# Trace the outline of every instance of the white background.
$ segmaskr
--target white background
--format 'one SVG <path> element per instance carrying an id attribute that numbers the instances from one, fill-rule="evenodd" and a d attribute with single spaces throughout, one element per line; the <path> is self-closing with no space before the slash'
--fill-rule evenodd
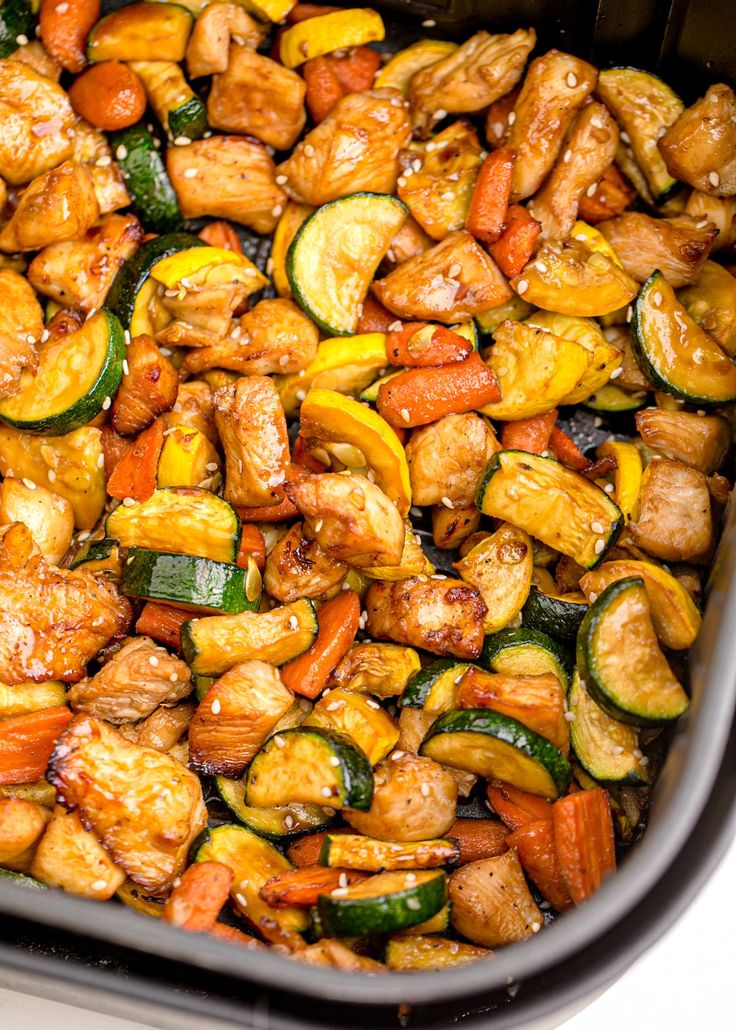
<path id="1" fill-rule="evenodd" d="M 695 1026 L 707 1030 L 724 1030 L 735 1025 L 733 997 L 736 953 L 736 930 L 733 917 L 733 894 L 736 881 L 736 844 L 734 840 L 722 864 L 679 922 L 611 988 L 583 1011 L 564 1024 L 564 1030 L 692 1030 Z M 0 1030 L 149 1030 L 144 1025 L 101 1015 L 0 989 Z"/>

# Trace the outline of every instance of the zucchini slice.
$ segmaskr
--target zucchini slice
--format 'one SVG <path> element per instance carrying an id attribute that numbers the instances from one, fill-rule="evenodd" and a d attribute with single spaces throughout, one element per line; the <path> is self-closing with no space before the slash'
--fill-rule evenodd
<path id="1" fill-rule="evenodd" d="M 321 727 L 298 727 L 276 735 L 268 740 L 251 764 L 248 774 L 245 798 L 249 806 L 276 807 L 294 802 L 328 805 L 332 808 L 353 808 L 366 811 L 370 806 L 373 793 L 373 774 L 367 757 L 349 737 Z"/>
<path id="2" fill-rule="evenodd" d="M 449 658 L 441 658 L 433 661 L 416 672 L 411 676 L 399 701 L 400 707 L 415 708 L 424 708 L 427 712 L 442 713 L 448 711 L 455 706 L 457 687 L 465 672 L 473 666 L 469 663 L 465 663 Z"/>
<path id="3" fill-rule="evenodd" d="M 146 229 L 158 233 L 168 233 L 181 227 L 182 219 L 177 198 L 159 151 L 155 145 L 154 138 L 144 125 L 139 124 L 112 134 L 110 142 L 134 208 Z"/>
<path id="4" fill-rule="evenodd" d="M 676 185 L 676 181 L 669 173 L 657 147 L 657 143 L 664 130 L 674 123 L 684 109 L 684 105 L 680 99 L 660 78 L 646 71 L 629 67 L 620 67 L 602 71 L 599 75 L 596 92 L 613 114 L 621 127 L 629 135 L 631 149 L 638 165 L 643 172 L 655 201 L 662 199 Z"/>
<path id="5" fill-rule="evenodd" d="M 393 936 L 388 941 L 385 953 L 385 961 L 389 969 L 400 972 L 416 972 L 440 970 L 492 957 L 493 951 L 466 943 L 441 937 L 402 934 Z"/>
<path id="6" fill-rule="evenodd" d="M 702 328 L 732 357 L 736 356 L 736 278 L 724 267 L 714 261 L 708 260 L 703 263 L 697 282 L 680 290 L 678 296 L 691 318 Z"/>
<path id="7" fill-rule="evenodd" d="M 112 579 L 119 579 L 122 573 L 122 559 L 117 541 L 110 538 L 105 538 L 97 541 L 91 541 L 84 545 L 80 551 L 75 555 L 70 564 L 72 570 L 84 566 L 93 573 L 109 575 Z"/>
<path id="8" fill-rule="evenodd" d="M 659 725 L 677 718 L 689 707 L 690 702 L 682 686 L 676 679 L 659 647 L 651 621 L 649 601 L 643 578 L 633 577 L 617 581 L 608 586 L 590 607 L 580 627 L 577 643 L 577 657 L 580 674 L 591 697 L 614 719 L 643 726 Z"/>
<path id="9" fill-rule="evenodd" d="M 107 304 L 116 314 L 124 328 L 129 329 L 134 337 L 145 330 L 143 306 L 139 297 L 154 267 L 161 259 L 179 251 L 196 247 L 204 247 L 208 245 L 196 236 L 186 233 L 166 233 L 145 242 L 122 266 L 114 279 L 107 298 Z M 152 284 L 155 290 L 157 284 Z"/>
<path id="10" fill-rule="evenodd" d="M 136 547 L 156 551 L 165 551 L 207 558 L 222 562 L 235 562 L 238 553 L 240 540 L 240 521 L 233 507 L 221 498 L 204 489 L 173 487 L 156 490 L 146 501 L 119 505 L 106 519 L 106 534 L 116 539 L 123 547 Z"/>
<path id="11" fill-rule="evenodd" d="M 528 628 L 506 629 L 485 638 L 481 660 L 491 671 L 509 675 L 540 675 L 551 673 L 558 678 L 564 690 L 567 690 L 571 668 L 570 657 L 562 646 L 544 632 Z"/>
<path id="12" fill-rule="evenodd" d="M 0 421 L 25 432 L 58 436 L 68 434 L 92 421 L 113 398 L 122 380 L 125 343 L 122 326 L 112 310 L 104 308 L 90 318 L 75 332 L 57 339 L 40 348 L 38 370 L 33 374 L 26 370 L 22 373 L 20 392 L 0 403 Z"/>
<path id="13" fill-rule="evenodd" d="M 252 807 L 245 804 L 245 780 L 235 780 L 220 776 L 215 776 L 215 785 L 219 796 L 236 818 L 248 828 L 260 836 L 276 842 L 289 839 L 302 833 L 323 830 L 332 823 L 334 816 L 327 813 L 322 806 L 297 803 L 272 808 Z"/>
<path id="14" fill-rule="evenodd" d="M 0 682 L 0 719 L 18 715 L 23 715 L 53 707 L 66 705 L 66 685 L 57 681 L 48 681 L 40 683 L 28 682 L 10 685 Z"/>
<path id="15" fill-rule="evenodd" d="M 316 356 L 305 369 L 297 373 L 275 377 L 275 382 L 287 417 L 294 417 L 298 414 L 301 401 L 311 388 L 324 388 L 348 395 L 355 395 L 369 385 L 376 375 L 390 364 L 386 354 L 386 335 L 382 333 L 368 333 L 347 337 L 340 337 L 324 340 L 319 343 Z"/>
<path id="16" fill-rule="evenodd" d="M 415 872 L 385 872 L 345 888 L 319 898 L 316 906 L 319 924 L 323 933 L 337 937 L 361 936 L 377 933 L 388 933 L 407 928 L 427 920 L 443 907 L 447 898 L 447 885 L 445 873 L 437 870 Z"/>
<path id="17" fill-rule="evenodd" d="M 533 543 L 525 531 L 508 523 L 502 523 L 494 533 L 480 541 L 459 561 L 453 564 L 463 580 L 479 590 L 488 610 L 484 620 L 484 632 L 490 634 L 506 627 L 519 613 L 528 599 L 532 581 L 533 563 Z"/>
<path id="18" fill-rule="evenodd" d="M 185 658 L 195 674 L 218 676 L 240 662 L 257 659 L 281 665 L 307 650 L 315 640 L 318 629 L 316 613 L 313 604 L 306 598 L 262 613 L 245 611 L 237 615 L 213 616 L 186 622 L 182 628 L 182 648 Z"/>
<path id="19" fill-rule="evenodd" d="M 19 47 L 18 36 L 25 36 L 28 41 L 34 38 L 35 20 L 32 10 L 26 0 L 3 0 L 0 10 L 0 58 L 6 58 L 12 55 Z"/>
<path id="20" fill-rule="evenodd" d="M 530 793 L 551 799 L 564 795 L 568 789 L 572 773 L 568 761 L 552 743 L 508 716 L 486 709 L 464 709 L 449 712 L 439 717 L 431 726 L 420 747 L 419 753 L 446 765 L 486 778 L 502 780 Z"/>
<path id="21" fill-rule="evenodd" d="M 365 9 L 335 10 L 301 22 L 294 23 L 284 31 L 280 38 L 279 57 L 284 66 L 291 69 L 298 67 L 306 61 L 339 49 L 348 49 L 384 39 L 385 31 L 381 17 L 375 10 Z"/>
<path id="22" fill-rule="evenodd" d="M 355 332 L 362 304 L 373 276 L 391 241 L 407 216 L 407 208 L 398 198 L 385 194 L 362 192 L 343 197 L 322 206 L 306 219 L 297 232 L 287 252 L 286 269 L 294 298 L 319 327 L 332 336 L 349 335 Z"/>
<path id="23" fill-rule="evenodd" d="M 599 564 L 613 545 L 623 524 L 623 513 L 604 491 L 584 477 L 552 459 L 517 450 L 497 451 L 491 458 L 478 490 L 477 503 L 482 512 L 507 521 L 523 529 L 531 536 L 570 557 L 589 570 Z"/>
<path id="24" fill-rule="evenodd" d="M 568 697 L 571 742 L 573 750 L 580 764 L 597 781 L 643 785 L 648 783 L 647 769 L 640 750 L 638 733 L 635 728 L 612 718 L 591 698 L 576 671 Z"/>
<path id="25" fill-rule="evenodd" d="M 192 14 L 184 7 L 177 4 L 161 3 L 133 3 L 107 14 L 96 23 L 89 34 L 87 44 L 87 57 L 90 62 L 117 60 L 126 62 L 156 60 L 178 62 L 183 60 L 193 21 Z"/>
<path id="26" fill-rule="evenodd" d="M 237 565 L 194 556 L 131 547 L 123 570 L 120 588 L 125 595 L 166 603 L 178 608 L 215 613 L 236 614 L 246 610 L 257 611 L 260 603 L 260 576 L 254 562 L 249 581 L 248 570 Z"/>
<path id="27" fill-rule="evenodd" d="M 575 641 L 580 624 L 587 610 L 588 604 L 583 594 L 571 594 L 559 596 L 544 593 L 533 585 L 522 611 L 523 626 L 541 631 L 560 641 L 569 642 Z"/>
<path id="28" fill-rule="evenodd" d="M 647 396 L 645 392 L 630 393 L 612 384 L 608 383 L 598 389 L 589 397 L 582 402 L 585 406 L 595 411 L 600 411 L 613 414 L 636 411 L 643 407 L 647 401 Z"/>
<path id="29" fill-rule="evenodd" d="M 130 68 L 142 80 L 149 102 L 170 140 L 193 140 L 201 138 L 208 127 L 206 109 L 203 102 L 193 91 L 187 82 L 178 63 L 156 60 L 150 61 L 130 61 Z"/>
<path id="30" fill-rule="evenodd" d="M 372 872 L 390 871 L 434 867 L 454 863 L 460 856 L 459 846 L 449 840 L 439 839 L 414 842 L 397 843 L 378 840 L 360 835 L 347 834 L 333 835 L 327 834 L 324 839 L 319 860 L 322 865 Z"/>
<path id="31" fill-rule="evenodd" d="M 644 372 L 656 388 L 691 402 L 703 404 L 721 404 L 736 401 L 736 367 L 715 340 L 700 328 L 677 299 L 673 290 L 659 271 L 655 271 L 641 288 L 635 303 L 632 322 L 632 342 L 637 359 Z"/>
<path id="32" fill-rule="evenodd" d="M 347 736 L 354 741 L 367 756 L 372 766 L 376 765 L 392 751 L 399 739 L 399 729 L 397 724 L 386 711 L 371 698 L 362 694 L 335 687 L 324 697 L 316 703 L 312 711 L 304 721 L 303 726 L 320 726 Z"/>
<path id="33" fill-rule="evenodd" d="M 227 824 L 205 830 L 195 843 L 195 862 L 216 861 L 229 867 L 234 875 L 230 893 L 231 900 L 239 914 L 258 930 L 260 919 L 267 918 L 274 921 L 284 930 L 300 933 L 308 927 L 308 917 L 305 910 L 292 907 L 274 908 L 260 898 L 259 891 L 269 879 L 293 868 L 291 864 L 272 844 L 243 826 Z"/>
<path id="34" fill-rule="evenodd" d="M 29 876 L 0 867 L 0 879 L 12 882 L 21 887 L 34 890 L 44 890 L 48 889 L 45 884 Z"/>

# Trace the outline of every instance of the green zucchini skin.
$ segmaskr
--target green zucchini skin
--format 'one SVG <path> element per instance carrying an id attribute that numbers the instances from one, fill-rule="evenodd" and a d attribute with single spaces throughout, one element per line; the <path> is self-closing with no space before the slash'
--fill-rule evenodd
<path id="1" fill-rule="evenodd" d="M 557 640 L 571 643 L 576 640 L 578 628 L 587 610 L 588 605 L 566 601 L 563 597 L 553 597 L 545 594 L 532 585 L 529 596 L 522 610 L 522 620 L 525 627 L 545 633 Z"/>
<path id="2" fill-rule="evenodd" d="M 75 569 L 91 561 L 97 561 L 110 558 L 114 548 L 117 547 L 117 541 L 111 538 L 106 538 L 101 540 L 92 542 L 77 553 L 70 563 L 70 569 Z"/>
<path id="3" fill-rule="evenodd" d="M 447 898 L 447 881 L 444 872 L 439 873 L 413 886 L 381 895 L 363 898 L 337 897 L 325 894 L 319 898 L 316 907 L 316 917 L 313 921 L 320 933 L 338 937 L 387 933 L 411 927 L 427 920 L 442 908 Z M 406 874 L 399 874 L 396 879 L 403 878 Z"/>
<path id="4" fill-rule="evenodd" d="M 480 663 L 492 671 L 501 671 L 495 664 L 505 652 L 512 652 L 515 648 L 530 647 L 539 648 L 549 653 L 552 662 L 557 664 L 564 676 L 563 687 L 566 687 L 572 671 L 572 658 L 563 646 L 546 633 L 536 629 L 523 627 L 519 628 L 508 628 L 485 637 Z"/>
<path id="5" fill-rule="evenodd" d="M 4 0 L 0 10 L 0 58 L 8 57 L 17 50 L 20 45 L 17 40 L 17 36 L 25 36 L 27 40 L 35 39 L 35 18 L 26 0 Z"/>
<path id="6" fill-rule="evenodd" d="M 245 595 L 245 580 L 246 570 L 236 565 L 205 558 L 133 547 L 129 550 L 121 581 L 122 592 L 130 596 L 168 603 L 183 608 L 191 608 L 214 613 L 236 614 L 244 610 L 257 611 L 260 601 L 260 595 L 250 602 Z"/>
<path id="7" fill-rule="evenodd" d="M 307 832 L 315 832 L 327 828 L 334 820 L 334 816 L 328 815 L 320 806 L 295 803 L 290 805 L 271 808 L 250 807 L 245 804 L 245 782 L 241 780 L 234 780 L 221 776 L 215 776 L 215 786 L 219 796 L 235 817 L 249 829 L 264 838 L 275 842 L 287 841 Z"/>
<path id="8" fill-rule="evenodd" d="M 469 663 L 449 658 L 439 658 L 418 670 L 410 677 L 406 687 L 399 700 L 399 707 L 423 708 L 433 688 L 441 678 L 456 670 L 455 677 L 460 676 L 473 666 Z"/>
<path id="9" fill-rule="evenodd" d="M 168 120 L 169 132 L 173 140 L 182 137 L 193 140 L 200 139 L 208 127 L 206 108 L 201 99 L 196 95 L 191 97 L 179 107 L 169 112 Z"/>
<path id="10" fill-rule="evenodd" d="M 111 134 L 110 142 L 132 200 L 134 208 L 146 229 L 159 233 L 168 233 L 179 229 L 183 223 L 176 194 L 170 181 L 162 158 L 155 146 L 153 137 L 143 124 L 139 124 Z"/>
<path id="11" fill-rule="evenodd" d="M 192 234 L 181 232 L 174 232 L 164 234 L 146 242 L 127 260 L 116 274 L 107 297 L 107 305 L 116 314 L 124 328 L 129 328 L 133 316 L 136 297 L 141 288 L 150 275 L 152 269 L 158 261 L 176 252 L 198 246 L 206 246 L 206 242 Z"/>
<path id="12" fill-rule="evenodd" d="M 569 713 L 574 717 L 570 723 L 571 746 L 579 763 L 587 773 L 599 782 L 628 784 L 635 786 L 646 785 L 649 781 L 646 765 L 642 763 L 637 731 L 634 727 L 613 719 L 602 710 L 588 693 L 576 672 L 568 694 Z"/>
<path id="13" fill-rule="evenodd" d="M 27 889 L 36 890 L 44 890 L 48 889 L 45 884 L 29 876 L 9 870 L 0 868 L 0 879 L 7 880 Z"/>

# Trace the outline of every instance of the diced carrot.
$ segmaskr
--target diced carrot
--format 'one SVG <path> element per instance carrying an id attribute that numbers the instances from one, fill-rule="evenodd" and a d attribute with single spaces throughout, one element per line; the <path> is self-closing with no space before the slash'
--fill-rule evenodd
<path id="1" fill-rule="evenodd" d="M 411 369 L 385 382 L 378 390 L 377 408 L 382 417 L 393 425 L 408 428 L 428 424 L 446 415 L 463 413 L 500 399 L 501 395 L 496 376 L 476 351 L 465 360 L 448 365 L 431 368 Z"/>
<path id="2" fill-rule="evenodd" d="M 137 501 L 144 501 L 153 495 L 156 488 L 158 463 L 164 440 L 164 421 L 158 418 L 150 427 L 142 432 L 134 444 L 118 462 L 107 482 L 107 491 L 110 496 L 120 500 L 130 497 Z"/>
<path id="3" fill-rule="evenodd" d="M 460 855 L 455 865 L 462 865 L 472 862 L 498 856 L 507 850 L 506 838 L 508 831 L 506 826 L 498 820 L 491 819 L 457 818 L 443 836 L 457 843 L 460 849 Z"/>
<path id="4" fill-rule="evenodd" d="M 590 463 L 571 438 L 559 427 L 555 426 L 551 432 L 549 441 L 550 447 L 555 453 L 560 462 L 575 471 L 581 472 L 589 467 Z"/>
<path id="5" fill-rule="evenodd" d="M 17 784 L 33 782 L 42 778 L 45 774 L 51 754 L 57 741 L 73 715 L 67 706 L 59 706 L 0 720 L 0 784 Z"/>
<path id="6" fill-rule="evenodd" d="M 222 941 L 236 945 L 249 948 L 252 950 L 265 949 L 267 946 L 256 938 L 224 923 L 216 922 L 209 932 L 210 935 Z"/>
<path id="7" fill-rule="evenodd" d="M 433 326 L 423 322 L 405 324 L 400 330 L 389 333 L 386 345 L 387 354 L 392 364 L 410 367 L 434 367 L 464 360 L 472 353 L 473 347 L 470 341 L 444 326 Z"/>
<path id="8" fill-rule="evenodd" d="M 86 64 L 86 42 L 89 31 L 100 17 L 101 5 L 100 0 L 70 0 L 62 4 L 55 0 L 42 0 L 39 18 L 39 34 L 46 50 L 65 69 L 71 72 L 80 72 Z"/>
<path id="9" fill-rule="evenodd" d="M 302 696 L 314 698 L 323 690 L 331 673 L 350 648 L 358 630 L 360 615 L 360 598 L 353 590 L 342 591 L 320 608 L 317 615 L 319 629 L 316 640 L 306 652 L 282 666 L 281 677 L 284 684 Z"/>
<path id="10" fill-rule="evenodd" d="M 193 931 L 211 931 L 220 912 L 228 897 L 233 878 L 232 869 L 214 860 L 191 864 L 182 875 L 179 883 L 172 891 L 165 903 L 163 913 L 163 920 L 182 929 Z"/>
<path id="11" fill-rule="evenodd" d="M 524 870 L 553 908 L 560 912 L 570 906 L 572 902 L 561 869 L 556 847 L 554 825 L 551 819 L 529 822 L 507 837 L 507 845 L 516 849 Z"/>
<path id="12" fill-rule="evenodd" d="M 551 432 L 554 428 L 558 415 L 557 408 L 550 411 L 530 418 L 504 423 L 501 434 L 501 443 L 503 448 L 521 450 L 540 455 L 548 449 Z"/>
<path id="13" fill-rule="evenodd" d="M 266 559 L 266 547 L 263 535 L 259 528 L 252 524 L 247 524 L 241 527 L 241 538 L 239 551 L 236 562 L 242 568 L 248 568 L 248 559 L 252 557 L 260 570 L 264 570 Z"/>
<path id="14" fill-rule="evenodd" d="M 356 832 L 349 827 L 340 827 L 303 836 L 287 848 L 287 856 L 294 866 L 301 868 L 318 864 L 325 837 L 329 834 L 333 836 L 337 834 L 348 834 Z"/>
<path id="15" fill-rule="evenodd" d="M 136 629 L 139 634 L 146 635 L 169 647 L 181 649 L 181 628 L 184 622 L 192 619 L 192 612 L 155 602 L 148 602 L 144 605 L 136 624 Z"/>
<path id="16" fill-rule="evenodd" d="M 365 333 L 379 332 L 386 333 L 392 325 L 400 321 L 396 316 L 386 308 L 372 295 L 368 295 L 365 299 L 356 329 L 356 333 L 360 334 Z"/>
<path id="17" fill-rule="evenodd" d="M 209 245 L 230 250 L 238 254 L 243 254 L 241 241 L 236 231 L 228 222 L 221 220 L 214 221 L 203 227 L 197 235 Z"/>
<path id="18" fill-rule="evenodd" d="M 542 820 L 548 820 L 552 818 L 552 803 L 542 798 L 528 793 L 505 782 L 494 781 L 488 784 L 487 793 L 488 801 L 495 812 L 511 831 L 517 830 L 531 822 Z"/>
<path id="19" fill-rule="evenodd" d="M 295 505 L 290 501 L 287 496 L 282 501 L 272 506 L 249 507 L 235 506 L 236 512 L 243 523 L 276 522 L 289 520 L 298 516 L 299 512 Z"/>
<path id="20" fill-rule="evenodd" d="M 486 246 L 497 240 L 504 230 L 506 214 L 508 208 L 512 178 L 516 155 L 514 151 L 502 146 L 488 155 L 481 166 L 472 197 L 466 221 L 466 229 Z"/>
<path id="21" fill-rule="evenodd" d="M 134 445 L 134 441 L 119 434 L 109 425 L 100 426 L 101 436 L 101 442 L 104 460 L 104 468 L 106 476 L 110 476 L 119 462 Z"/>
<path id="22" fill-rule="evenodd" d="M 590 224 L 594 224 L 617 216 L 630 206 L 636 194 L 635 190 L 619 170 L 615 164 L 611 164 L 600 180 L 592 196 L 584 194 L 578 205 L 578 217 Z"/>
<path id="23" fill-rule="evenodd" d="M 344 94 L 332 62 L 325 56 L 320 56 L 306 62 L 301 70 L 307 86 L 306 95 L 306 102 L 310 113 L 314 121 L 318 123 L 325 119 Z"/>
<path id="24" fill-rule="evenodd" d="M 113 428 L 122 435 L 133 436 L 149 426 L 157 416 L 172 409 L 177 399 L 179 384 L 179 374 L 170 360 L 163 355 L 153 338 L 144 333 L 133 338 L 126 351 L 127 370 L 123 374 L 122 379 L 110 411 Z"/>
<path id="25" fill-rule="evenodd" d="M 321 865 L 311 865 L 287 871 L 270 879 L 259 891 L 260 898 L 275 907 L 302 906 L 313 906 L 320 895 L 328 894 L 336 888 L 360 881 L 366 878 L 366 874 L 354 871 L 328 867 Z"/>
<path id="26" fill-rule="evenodd" d="M 512 278 L 518 275 L 532 256 L 536 240 L 541 230 L 541 224 L 534 219 L 524 207 L 518 204 L 512 204 L 507 208 L 505 228 L 497 240 L 488 247 L 490 253 L 506 277 Z"/>
<path id="27" fill-rule="evenodd" d="M 569 795 L 556 801 L 552 807 L 555 841 L 561 869 L 571 897 L 576 905 L 582 903 L 596 891 L 607 876 L 615 871 L 616 866 L 613 823 L 607 795 L 602 789 L 591 789 Z"/>
<path id="28" fill-rule="evenodd" d="M 515 106 L 520 90 L 519 88 L 515 88 L 490 105 L 486 112 L 485 127 L 486 140 L 492 148 L 502 147 L 508 130 L 508 119 Z"/>
<path id="29" fill-rule="evenodd" d="M 326 472 L 327 466 L 317 458 L 307 452 L 303 437 L 299 433 L 295 440 L 292 452 L 292 459 L 295 464 L 307 469 L 311 472 L 318 473 Z"/>
<path id="30" fill-rule="evenodd" d="M 142 118 L 146 108 L 146 92 L 138 76 L 125 64 L 115 59 L 94 64 L 74 80 L 68 91 L 69 99 L 75 112 L 96 128 L 107 131 L 116 131 L 133 125 Z"/>

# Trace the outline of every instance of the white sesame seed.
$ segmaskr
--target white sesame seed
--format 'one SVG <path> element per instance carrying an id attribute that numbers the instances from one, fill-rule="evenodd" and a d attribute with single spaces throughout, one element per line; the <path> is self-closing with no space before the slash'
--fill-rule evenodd
<path id="1" fill-rule="evenodd" d="M 532 932 L 535 933 L 539 932 L 541 929 L 542 924 L 538 921 L 534 921 L 531 925 Z"/>
<path id="2" fill-rule="evenodd" d="M 91 884 L 91 889 L 96 891 L 100 891 L 105 890 L 108 886 L 108 882 L 103 879 L 98 879 Z"/>
<path id="3" fill-rule="evenodd" d="M 304 146 L 304 153 L 306 157 L 311 157 L 315 154 L 315 149 L 313 145 L 307 142 Z"/>
<path id="4" fill-rule="evenodd" d="M 720 177 L 719 173 L 715 171 L 711 171 L 708 175 L 708 179 L 710 184 L 714 187 L 718 187 L 720 184 Z"/>
<path id="5" fill-rule="evenodd" d="M 288 625 L 290 630 L 295 631 L 298 629 L 299 625 L 297 617 L 294 614 L 289 617 Z"/>
<path id="6" fill-rule="evenodd" d="M 528 281 L 522 279 L 517 283 L 516 290 L 519 295 L 523 295 L 528 289 Z"/>
<path id="7" fill-rule="evenodd" d="M 406 907 L 413 911 L 418 911 L 421 907 L 421 903 L 419 899 L 415 898 L 410 898 L 406 900 Z"/>
<path id="8" fill-rule="evenodd" d="M 596 193 L 598 187 L 598 183 L 594 181 L 586 190 L 586 196 L 591 197 Z"/>
<path id="9" fill-rule="evenodd" d="M 400 750 L 397 750 L 392 753 L 390 757 L 392 761 L 397 761 L 403 758 L 406 753 Z"/>
<path id="10" fill-rule="evenodd" d="M 607 483 L 604 487 L 604 491 L 609 494 L 613 494 L 615 490 L 614 484 L 610 483 Z"/>
<path id="11" fill-rule="evenodd" d="M 623 130 L 620 134 L 620 140 L 626 144 L 631 144 L 631 139 L 628 133 Z"/>
<path id="12" fill-rule="evenodd" d="M 513 110 L 509 115 L 507 121 L 508 126 L 511 127 L 515 123 L 516 119 L 516 114 Z"/>
<path id="13" fill-rule="evenodd" d="M 221 704 L 218 698 L 212 701 L 211 706 L 211 711 L 213 715 L 219 714 L 221 710 Z"/>
<path id="14" fill-rule="evenodd" d="M 594 552 L 597 554 L 601 554 L 605 547 L 605 540 L 601 538 L 596 540 L 594 547 Z"/>
<path id="15" fill-rule="evenodd" d="M 438 121 L 440 121 L 447 117 L 448 112 L 444 108 L 440 108 L 434 111 L 434 118 Z"/>
<path id="16" fill-rule="evenodd" d="M 281 204 L 277 204 L 271 209 L 271 213 L 273 217 L 279 217 L 283 212 L 283 207 Z"/>
<path id="17" fill-rule="evenodd" d="M 616 368 L 618 369 L 613 370 L 610 376 L 610 379 L 613 380 L 619 377 L 623 372 L 623 367 Z"/>
<path id="18" fill-rule="evenodd" d="M 403 322 L 400 320 L 396 320 L 388 326 L 388 332 L 397 332 L 401 330 L 403 326 Z"/>
<path id="19" fill-rule="evenodd" d="M 128 507 L 135 505 L 136 501 L 131 497 L 125 497 L 122 502 L 123 506 Z"/>
<path id="20" fill-rule="evenodd" d="M 328 764 L 333 767 L 339 767 L 340 763 L 340 759 L 336 756 L 331 756 L 328 761 Z"/>
<path id="21" fill-rule="evenodd" d="M 30 490 L 35 490 L 36 486 L 35 482 L 27 478 L 23 478 L 22 481 L 25 487 Z"/>
<path id="22" fill-rule="evenodd" d="M 332 790 L 329 786 L 325 786 L 321 788 L 321 796 L 328 798 L 332 796 Z"/>
<path id="23" fill-rule="evenodd" d="M 598 534 L 602 534 L 604 531 L 604 527 L 601 523 L 597 521 L 593 521 L 590 528 L 594 533 Z"/>
<path id="24" fill-rule="evenodd" d="M 652 302 L 653 306 L 658 307 L 661 305 L 663 298 L 662 293 L 656 290 L 652 296 Z"/>
<path id="25" fill-rule="evenodd" d="M 20 46 L 27 45 L 29 41 L 27 36 L 23 34 L 18 34 L 15 38 L 16 43 Z"/>
<path id="26" fill-rule="evenodd" d="M 423 797 L 428 797 L 430 793 L 430 785 L 426 782 L 422 782 L 420 786 L 420 792 Z"/>
<path id="27" fill-rule="evenodd" d="M 380 709 L 380 705 L 378 703 L 371 699 L 367 699 L 366 702 L 367 706 L 373 709 L 378 710 Z"/>
<path id="28" fill-rule="evenodd" d="M 330 701 L 326 706 L 326 710 L 331 712 L 339 710 L 344 706 L 345 702 L 341 700 Z"/>
<path id="29" fill-rule="evenodd" d="M 331 896 L 336 897 L 343 897 L 347 896 L 348 892 L 348 887 L 338 887 L 333 889 L 330 893 Z"/>
<path id="30" fill-rule="evenodd" d="M 459 275 L 462 271 L 462 265 L 456 262 L 451 265 L 449 269 L 448 273 L 451 278 L 454 278 Z"/>
<path id="31" fill-rule="evenodd" d="M 183 173 L 183 177 L 189 179 L 197 177 L 198 173 L 198 169 L 195 167 L 191 167 L 186 169 L 185 169 Z"/>
<path id="32" fill-rule="evenodd" d="M 536 267 L 538 271 L 543 274 L 547 273 L 549 267 L 542 261 L 536 261 Z"/>
<path id="33" fill-rule="evenodd" d="M 411 420 L 411 414 L 407 408 L 401 408 L 400 413 L 401 417 L 404 422 L 409 423 Z"/>
<path id="34" fill-rule="evenodd" d="M 616 755 L 624 754 L 624 750 L 625 750 L 623 746 L 617 745 L 612 748 L 612 752 Z"/>
<path id="35" fill-rule="evenodd" d="M 288 181 L 288 175 L 281 174 L 275 177 L 275 181 L 277 185 L 285 185 Z"/>
<path id="36" fill-rule="evenodd" d="M 450 498 L 446 496 L 441 496 L 441 504 L 447 508 L 452 510 L 454 507 L 454 502 Z"/>
<path id="37" fill-rule="evenodd" d="M 564 719 L 569 722 L 575 721 L 576 717 L 575 713 L 569 711 L 564 713 Z"/>
<path id="38" fill-rule="evenodd" d="M 192 141 L 188 137 L 182 136 L 177 136 L 173 141 L 174 146 L 185 146 L 190 145 Z"/>
<path id="39" fill-rule="evenodd" d="M 431 19 L 426 19 L 421 23 L 422 27 L 432 28 L 436 26 L 436 20 L 429 18 Z M 716 99 L 714 96 L 712 99 Z"/>
<path id="40" fill-rule="evenodd" d="M 105 463 L 104 454 L 102 453 L 98 455 L 98 456 L 96 464 L 99 469 L 103 468 Z"/>
<path id="41" fill-rule="evenodd" d="M 563 156 L 563 162 L 565 163 L 569 163 L 572 157 L 572 150 L 568 148 L 565 152 Z"/>
<path id="42" fill-rule="evenodd" d="M 102 406 L 102 410 L 107 410 L 111 407 L 112 401 L 111 396 L 106 396 L 103 401 Z"/>
<path id="43" fill-rule="evenodd" d="M 154 667 L 158 666 L 159 662 L 159 658 L 155 655 L 151 655 L 148 660 L 150 665 Z"/>
<path id="44" fill-rule="evenodd" d="M 279 735 L 275 735 L 273 738 L 275 744 L 279 749 L 283 749 L 286 745 L 285 739 Z"/>
<path id="45" fill-rule="evenodd" d="M 577 77 L 572 71 L 567 74 L 566 80 L 568 87 L 572 89 L 576 87 L 578 83 Z"/>
<path id="46" fill-rule="evenodd" d="M 237 893 L 235 896 L 238 904 L 243 908 L 247 908 L 248 904 L 247 900 L 241 893 Z"/>
<path id="47" fill-rule="evenodd" d="M 127 157 L 128 153 L 126 145 L 121 144 L 116 148 L 115 155 L 118 160 L 123 160 Z"/>

